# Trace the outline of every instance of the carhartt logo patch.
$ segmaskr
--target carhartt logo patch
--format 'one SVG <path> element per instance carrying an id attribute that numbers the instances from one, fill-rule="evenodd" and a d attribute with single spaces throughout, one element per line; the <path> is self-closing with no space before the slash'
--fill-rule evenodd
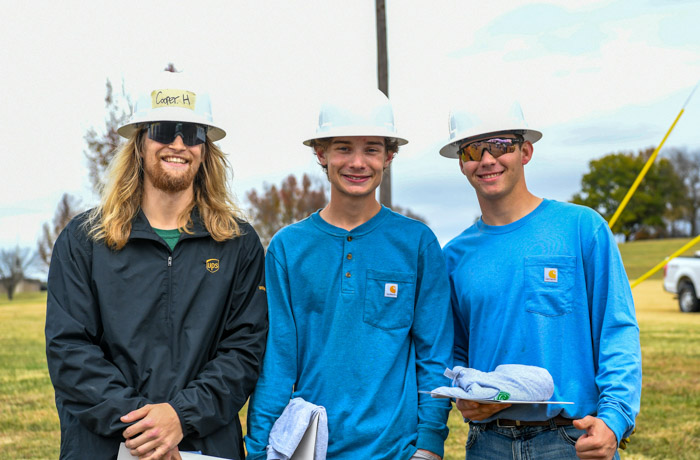
<path id="1" fill-rule="evenodd" d="M 385 286 L 385 291 L 384 296 L 386 297 L 393 298 L 397 298 L 398 292 L 398 285 L 395 283 L 386 283 Z"/>
<path id="2" fill-rule="evenodd" d="M 209 272 L 214 273 L 218 271 L 219 269 L 219 259 L 210 259 L 206 260 L 206 268 Z"/>
<path id="3" fill-rule="evenodd" d="M 545 267 L 544 270 L 544 281 L 546 282 L 550 282 L 557 283 L 558 281 L 558 270 L 557 268 L 553 268 Z"/>

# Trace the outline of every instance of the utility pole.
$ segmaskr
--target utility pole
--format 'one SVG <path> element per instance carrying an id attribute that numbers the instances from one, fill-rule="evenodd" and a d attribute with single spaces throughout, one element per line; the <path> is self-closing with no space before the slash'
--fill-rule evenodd
<path id="1" fill-rule="evenodd" d="M 378 89 L 384 93 L 387 97 L 389 96 L 388 85 L 388 66 L 386 24 L 386 15 L 385 0 L 376 0 L 376 19 L 377 41 L 377 57 L 378 79 Z M 380 203 L 388 207 L 392 206 L 391 179 L 391 165 L 385 170 L 380 188 Z"/>

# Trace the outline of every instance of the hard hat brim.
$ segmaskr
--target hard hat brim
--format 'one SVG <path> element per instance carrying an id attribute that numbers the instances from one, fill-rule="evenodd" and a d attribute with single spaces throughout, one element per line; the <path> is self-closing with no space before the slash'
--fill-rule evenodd
<path id="1" fill-rule="evenodd" d="M 223 139 L 226 135 L 226 132 L 222 129 L 205 122 L 188 120 L 182 120 L 181 117 L 159 117 L 159 120 L 155 120 L 131 121 L 127 124 L 118 128 L 116 133 L 125 138 L 130 139 L 139 129 L 140 125 L 141 125 L 153 122 L 164 121 L 180 121 L 190 123 L 195 123 L 207 126 L 207 138 L 213 142 Z"/>
<path id="2" fill-rule="evenodd" d="M 178 107 L 162 107 L 156 109 L 135 111 L 126 124 L 118 128 L 118 134 L 126 138 L 131 138 L 135 132 L 137 132 L 140 125 L 153 122 L 166 121 L 174 121 L 188 123 L 193 123 L 208 126 L 207 137 L 213 142 L 217 141 L 225 137 L 226 133 L 224 130 L 212 124 L 210 115 L 199 113 L 189 109 Z"/>
<path id="3" fill-rule="evenodd" d="M 489 137 L 507 134 L 521 134 L 525 141 L 529 141 L 533 144 L 542 138 L 542 133 L 536 130 L 519 128 L 521 129 L 508 129 L 483 133 L 461 137 L 459 134 L 455 136 L 456 140 L 452 140 L 446 143 L 439 151 L 440 155 L 447 158 L 459 158 L 458 151 L 459 145 L 474 139 L 484 138 Z"/>
<path id="4" fill-rule="evenodd" d="M 340 127 L 342 128 L 332 129 L 325 131 L 316 133 L 302 142 L 307 146 L 311 146 L 314 140 L 329 138 L 344 137 L 365 137 L 369 136 L 384 137 L 394 139 L 398 144 L 400 146 L 406 145 L 409 141 L 407 139 L 397 136 L 395 133 L 388 130 L 375 127 Z"/>

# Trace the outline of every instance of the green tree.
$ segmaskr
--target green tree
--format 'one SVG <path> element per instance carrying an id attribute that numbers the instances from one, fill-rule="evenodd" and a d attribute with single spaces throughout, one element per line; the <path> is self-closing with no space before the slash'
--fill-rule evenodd
<path id="1" fill-rule="evenodd" d="M 626 239 L 636 239 L 666 236 L 667 221 L 672 217 L 673 210 L 683 200 L 685 189 L 671 162 L 665 158 L 657 158 L 617 221 L 613 229 L 614 233 L 622 233 Z M 590 170 L 582 178 L 581 191 L 573 196 L 572 202 L 590 207 L 598 211 L 607 221 L 611 218 L 654 149 L 649 148 L 636 154 L 632 152 L 620 152 L 606 155 L 589 163 Z"/>

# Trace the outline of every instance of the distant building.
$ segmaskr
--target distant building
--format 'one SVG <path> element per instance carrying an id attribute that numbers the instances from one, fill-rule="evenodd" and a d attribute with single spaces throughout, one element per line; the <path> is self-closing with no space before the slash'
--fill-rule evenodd
<path id="1" fill-rule="evenodd" d="M 46 282 L 36 279 L 31 279 L 25 278 L 18 284 L 15 290 L 15 294 L 31 292 L 37 292 L 46 290 Z M 0 295 L 7 296 L 7 290 L 4 283 L 0 282 Z"/>

